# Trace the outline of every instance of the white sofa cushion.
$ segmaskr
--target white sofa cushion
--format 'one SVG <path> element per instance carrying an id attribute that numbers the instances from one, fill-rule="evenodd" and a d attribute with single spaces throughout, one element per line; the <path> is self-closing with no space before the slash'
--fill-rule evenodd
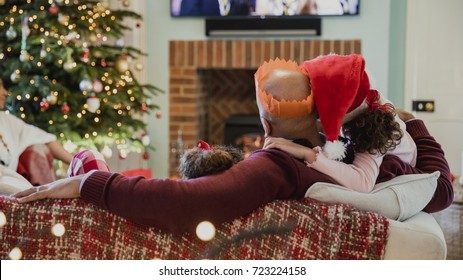
<path id="1" fill-rule="evenodd" d="M 305 196 L 322 202 L 335 203 L 337 202 L 349 204 L 361 210 L 376 212 L 394 220 L 403 221 L 416 214 L 422 210 L 432 198 L 437 187 L 437 180 L 441 173 L 437 171 L 431 174 L 414 174 L 398 176 L 388 181 L 375 185 L 371 193 L 362 193 L 354 191 L 338 185 L 326 183 L 316 183 L 307 190 Z"/>
<path id="2" fill-rule="evenodd" d="M 9 195 L 26 189 L 32 187 L 32 186 L 26 179 L 16 172 L 7 168 L 3 167 L 5 166 L 0 165 L 0 195 Z"/>

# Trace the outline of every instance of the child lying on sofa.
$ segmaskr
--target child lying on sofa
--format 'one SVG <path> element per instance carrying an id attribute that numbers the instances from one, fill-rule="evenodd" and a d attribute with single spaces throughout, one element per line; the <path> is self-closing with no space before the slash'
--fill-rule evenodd
<path id="1" fill-rule="evenodd" d="M 219 173 L 228 169 L 235 164 L 244 159 L 244 155 L 241 150 L 232 146 L 227 146 L 217 145 L 211 146 L 207 143 L 201 140 L 200 139 L 197 147 L 187 150 L 180 159 L 180 162 L 178 170 L 179 174 L 182 179 L 191 179 Z"/>

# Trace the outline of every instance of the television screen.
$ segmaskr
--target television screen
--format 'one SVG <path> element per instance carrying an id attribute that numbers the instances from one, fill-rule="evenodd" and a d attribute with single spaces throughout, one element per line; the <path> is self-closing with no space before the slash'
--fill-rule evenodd
<path id="1" fill-rule="evenodd" d="M 350 15 L 357 15 L 359 12 L 359 0 L 171 0 L 171 16 L 176 17 L 245 17 L 253 16 L 255 17 L 278 16 L 327 16 Z"/>

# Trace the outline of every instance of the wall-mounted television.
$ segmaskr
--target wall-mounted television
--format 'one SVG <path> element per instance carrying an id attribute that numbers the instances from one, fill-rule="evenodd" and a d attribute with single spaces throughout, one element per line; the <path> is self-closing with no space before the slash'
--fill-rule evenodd
<path id="1" fill-rule="evenodd" d="M 315 16 L 328 16 L 359 15 L 359 0 L 170 0 L 171 4 L 171 17 L 215 17 L 219 18 L 228 17 L 274 17 Z"/>

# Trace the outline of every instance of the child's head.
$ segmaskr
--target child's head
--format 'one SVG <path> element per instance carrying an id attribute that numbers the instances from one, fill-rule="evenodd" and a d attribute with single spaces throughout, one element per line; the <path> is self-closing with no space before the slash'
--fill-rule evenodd
<path id="1" fill-rule="evenodd" d="M 184 179 L 191 179 L 222 172 L 228 169 L 240 161 L 244 159 L 244 154 L 240 149 L 230 146 L 215 145 L 211 147 L 205 142 L 200 140 L 198 146 L 185 152 L 180 159 L 180 162 L 178 170 L 180 176 Z"/>
<path id="2" fill-rule="evenodd" d="M 327 141 L 323 150 L 326 156 L 331 159 L 342 159 L 345 155 L 345 145 L 337 140 L 346 114 L 356 111 L 356 116 L 343 128 L 345 136 L 349 138 L 356 152 L 385 153 L 396 146 L 399 142 L 402 135 L 399 124 L 394 121 L 394 109 L 392 105 L 379 105 L 380 96 L 377 90 L 371 88 L 368 75 L 365 70 L 365 60 L 361 55 L 354 54 L 350 55 L 326 55 L 304 62 L 302 66 L 306 71 L 310 79 L 315 104 Z M 363 109 L 357 110 L 361 105 Z"/>
<path id="3" fill-rule="evenodd" d="M 372 109 L 366 108 L 351 120 L 343 125 L 342 130 L 345 136 L 350 139 L 355 152 L 368 152 L 372 154 L 386 154 L 388 151 L 393 149 L 399 144 L 403 134 L 399 124 L 395 120 L 395 111 L 392 104 L 384 104 Z"/>

